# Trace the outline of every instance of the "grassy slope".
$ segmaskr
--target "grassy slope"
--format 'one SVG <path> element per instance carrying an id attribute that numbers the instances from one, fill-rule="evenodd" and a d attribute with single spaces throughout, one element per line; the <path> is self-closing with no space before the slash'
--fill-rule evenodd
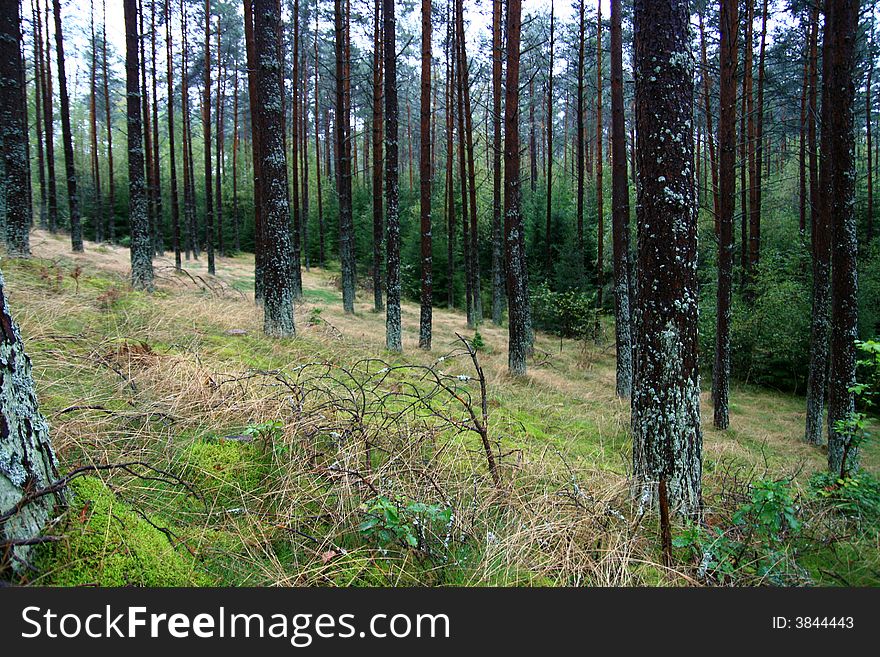
<path id="1" fill-rule="evenodd" d="M 450 498 L 464 504 L 469 486 L 460 482 L 462 471 L 474 481 L 469 504 L 477 508 L 468 531 L 492 533 L 492 540 L 473 540 L 457 567 L 424 563 L 404 552 L 382 559 L 356 539 L 357 504 L 349 505 L 319 477 L 304 481 L 283 470 L 276 452 L 215 440 L 251 424 L 289 415 L 285 400 L 249 383 L 222 384 L 250 370 L 284 370 L 313 361 L 349 362 L 372 355 L 396 363 L 429 363 L 455 347 L 455 332 L 470 337 L 462 313 L 434 309 L 434 352 L 418 351 L 418 306 L 407 303 L 403 307 L 404 356 L 384 353 L 384 316 L 371 311 L 371 294 L 360 293 L 354 316 L 345 316 L 330 274 L 315 269 L 304 274 L 305 302 L 296 309 L 297 339 L 271 342 L 261 337 L 261 315 L 252 302 L 253 259 L 249 255 L 219 260 L 217 278 L 208 279 L 203 262 L 184 263 L 190 276 L 175 274 L 170 259 L 157 259 L 159 291 L 151 297 L 127 289 L 128 250 L 87 243 L 84 255 L 70 254 L 66 238 L 35 231 L 32 261 L 3 261 L 11 306 L 25 337 L 42 401 L 63 466 L 135 458 L 167 466 L 202 488 L 208 501 L 205 508 L 163 484 L 110 479 L 120 499 L 145 510 L 154 524 L 170 527 L 188 548 L 195 580 L 207 575 L 222 583 L 380 584 L 421 583 L 515 584 L 576 583 L 635 584 L 688 581 L 683 573 L 660 574 L 650 521 L 643 521 L 624 542 L 620 530 L 612 537 L 557 501 L 574 482 L 599 499 L 623 508 L 630 451 L 627 405 L 615 398 L 613 342 L 589 346 L 538 334 L 535 361 L 527 381 L 512 381 L 506 374 L 506 329 L 488 323 L 479 329 L 488 348 L 480 356 L 489 384 L 492 436 L 501 441 L 506 476 L 516 493 L 516 503 L 495 504 L 475 438 L 460 438 L 459 459 L 437 475 Z M 802 442 L 803 399 L 754 387 L 733 386 L 730 432 L 713 431 L 708 394 L 703 395 L 706 482 L 710 505 L 713 483 L 737 471 L 742 478 L 793 475 L 801 482 L 825 464 L 824 451 Z M 57 574 L 78 553 L 75 546 L 52 555 L 38 581 L 66 581 Z M 268 482 L 284 481 L 286 498 L 269 500 Z M 261 508 L 262 517 L 234 516 L 220 508 Z M 880 450 L 874 441 L 863 462 L 876 473 Z M 309 535 L 318 539 L 296 539 L 288 530 L 292 520 Z M 284 440 L 297 441 L 300 431 L 286 423 Z M 324 323 L 310 327 L 308 319 L 318 307 Z M 304 495 L 318 482 L 324 489 L 321 497 Z"/>

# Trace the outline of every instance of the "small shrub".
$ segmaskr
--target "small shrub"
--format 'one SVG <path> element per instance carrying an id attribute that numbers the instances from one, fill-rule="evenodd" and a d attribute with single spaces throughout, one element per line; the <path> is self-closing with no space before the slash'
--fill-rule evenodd
<path id="1" fill-rule="evenodd" d="M 471 344 L 476 351 L 485 351 L 486 347 L 486 344 L 482 336 L 478 330 L 474 334 Z"/>
<path id="2" fill-rule="evenodd" d="M 869 473 L 863 471 L 857 474 L 841 478 L 837 473 L 822 471 L 814 474 L 809 481 L 811 497 L 821 504 L 826 505 L 846 516 L 873 519 L 880 518 L 880 481 Z"/>
<path id="3" fill-rule="evenodd" d="M 366 518 L 360 523 L 358 530 L 361 535 L 384 549 L 396 544 L 399 547 L 420 549 L 430 554 L 441 547 L 448 548 L 449 537 L 454 520 L 452 508 L 434 504 L 430 505 L 418 502 L 396 501 L 382 495 L 371 502 L 360 507 Z"/>

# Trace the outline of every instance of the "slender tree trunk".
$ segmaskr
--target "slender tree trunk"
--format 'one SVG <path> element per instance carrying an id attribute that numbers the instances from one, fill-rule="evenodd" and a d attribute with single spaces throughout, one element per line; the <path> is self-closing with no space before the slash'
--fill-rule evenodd
<path id="1" fill-rule="evenodd" d="M 597 263 L 596 267 L 597 277 L 596 304 L 597 309 L 596 322 L 596 328 L 599 329 L 599 313 L 603 306 L 604 270 L 604 220 L 603 197 L 603 144 L 602 101 L 602 26 L 601 3 L 597 3 L 597 81 L 596 104 L 596 180 L 597 236 Z"/>
<path id="2" fill-rule="evenodd" d="M 91 163 L 93 177 L 93 207 L 96 241 L 103 241 L 103 217 L 101 182 L 100 177 L 100 164 L 98 154 L 98 137 L 96 104 L 97 100 L 96 75 L 97 61 L 97 45 L 94 24 L 94 4 L 93 0 L 90 3 L 90 37 L 91 60 L 90 64 L 89 111 Z"/>
<path id="3" fill-rule="evenodd" d="M 585 139 L 584 82 L 585 16 L 584 0 L 579 0 L 578 46 L 577 63 L 577 92 L 575 117 L 576 127 L 576 144 L 575 165 L 576 179 L 577 235 L 578 273 L 579 283 L 583 284 L 583 263 L 585 255 L 584 212 L 584 198 L 585 186 L 584 181 Z"/>
<path id="4" fill-rule="evenodd" d="M 867 63 L 867 73 L 865 98 L 866 118 L 867 192 L 867 208 L 866 243 L 870 243 L 873 237 L 873 175 L 872 142 L 872 77 L 874 65 L 873 58 Z M 869 40 L 869 56 L 873 57 L 873 28 Z"/>
<path id="5" fill-rule="evenodd" d="M 35 80 L 35 100 L 36 134 L 38 157 L 38 175 L 40 187 L 40 193 L 39 224 L 41 229 L 48 230 L 48 205 L 47 184 L 45 170 L 44 143 L 44 136 L 42 114 L 42 96 L 44 84 L 44 62 L 42 52 L 42 22 L 40 17 L 39 4 L 35 5 L 33 0 L 31 0 L 32 18 L 34 27 L 33 44 Z"/>
<path id="6" fill-rule="evenodd" d="M 493 200 L 492 205 L 492 321 L 497 325 L 501 325 L 505 302 L 504 249 L 504 236 L 502 212 L 502 139 L 501 135 L 502 79 L 502 0 L 492 0 L 492 122 L 493 126 L 492 145 Z"/>
<path id="7" fill-rule="evenodd" d="M 459 34 L 460 74 L 464 112 L 465 128 L 464 136 L 466 145 L 470 219 L 469 249 L 470 263 L 468 268 L 471 274 L 471 289 L 473 312 L 473 322 L 475 326 L 482 322 L 482 315 L 477 218 L 475 159 L 474 154 L 472 109 L 470 97 L 469 67 L 467 55 L 463 15 L 463 0 L 459 0 Z"/>
<path id="8" fill-rule="evenodd" d="M 57 186 L 55 170 L 54 131 L 54 120 L 51 63 L 51 46 L 49 29 L 49 2 L 46 0 L 45 11 L 45 27 L 46 31 L 44 77 L 42 94 L 43 110 L 43 123 L 45 127 L 45 152 L 47 168 L 48 188 L 48 218 L 49 230 L 54 233 L 59 227 L 58 215 Z"/>
<path id="9" fill-rule="evenodd" d="M 857 243 L 855 205 L 855 158 L 854 111 L 856 60 L 856 45 L 859 17 L 859 0 L 843 0 L 827 3 L 823 38 L 822 171 L 829 167 L 828 175 L 822 175 L 825 185 L 820 193 L 820 207 L 828 213 L 833 246 L 831 250 L 831 345 L 828 414 L 828 469 L 842 477 L 859 469 L 859 447 L 847 432 L 839 430 L 838 423 L 846 422 L 855 411 L 854 387 L 856 383 L 856 341 L 858 337 L 858 290 Z"/>
<path id="10" fill-rule="evenodd" d="M 462 61 L 460 55 L 460 42 L 463 37 L 460 30 L 458 21 L 459 9 L 459 0 L 455 0 L 454 6 L 455 22 L 453 37 L 453 49 L 455 60 L 456 113 L 457 117 L 458 145 L 459 178 L 461 198 L 461 206 L 462 228 L 461 232 L 465 279 L 465 293 L 467 326 L 472 329 L 476 326 L 474 306 L 472 258 L 471 254 L 468 193 L 468 182 L 466 160 L 464 106 L 463 97 L 464 86 L 462 72 Z"/>
<path id="11" fill-rule="evenodd" d="M 144 21 L 144 0 L 138 0 L 138 20 L 140 36 L 139 46 L 140 52 L 140 71 L 143 133 L 145 161 L 146 170 L 145 179 L 147 198 L 147 208 L 150 230 L 151 251 L 155 253 L 156 215 L 153 157 L 153 135 L 151 126 L 150 98 L 146 62 L 146 47 L 145 42 L 147 38 Z"/>
<path id="12" fill-rule="evenodd" d="M 762 174 L 764 146 L 763 127 L 763 97 L 765 70 L 765 58 L 768 4 L 768 0 L 763 0 L 762 15 L 762 24 L 760 41 L 757 92 L 755 115 L 754 141 L 755 163 L 753 168 L 754 178 L 752 185 L 752 201 L 750 205 L 750 242 L 749 246 L 750 254 L 750 268 L 753 274 L 758 265 L 760 257 L 761 212 L 762 182 Z"/>
<path id="13" fill-rule="evenodd" d="M 132 286 L 136 289 L 152 291 L 154 287 L 154 278 L 149 220 L 147 213 L 144 152 L 141 116 L 141 97 L 142 90 L 139 78 L 139 39 L 136 0 L 124 0 L 124 9 L 126 36 L 126 74 L 128 161 L 131 266 Z"/>
<path id="14" fill-rule="evenodd" d="M 629 398 L 632 390 L 632 340 L 630 282 L 631 271 L 630 262 L 630 219 L 625 119 L 624 114 L 621 0 L 611 0 L 611 69 L 612 143 L 612 228 L 617 366 L 616 371 L 616 389 L 618 397 Z"/>
<path id="15" fill-rule="evenodd" d="M 83 244 L 80 211 L 70 118 L 70 106 L 66 79 L 62 24 L 60 0 L 53 0 L 53 9 L 55 25 L 55 34 L 58 74 L 60 107 L 65 160 L 72 249 L 75 253 L 84 251 Z"/>
<path id="16" fill-rule="evenodd" d="M 291 277 L 290 204 L 288 196 L 287 157 L 285 148 L 281 99 L 283 92 L 280 33 L 280 12 L 276 0 L 252 0 L 253 46 L 256 68 L 251 74 L 255 76 L 256 104 L 259 114 L 258 125 L 252 126 L 255 132 L 259 130 L 259 145 L 260 173 L 264 178 L 262 202 L 265 237 L 264 245 L 263 298 L 265 334 L 272 337 L 286 337 L 295 335 L 293 286 Z"/>
<path id="17" fill-rule="evenodd" d="M 702 449 L 697 348 L 697 211 L 692 170 L 693 156 L 693 74 L 688 34 L 689 4 L 686 0 L 636 0 L 634 7 L 634 33 L 638 175 L 638 287 L 635 319 L 636 337 L 636 359 L 632 411 L 634 489 L 643 507 L 651 507 L 657 500 L 658 485 L 664 481 L 671 510 L 685 516 L 698 516 L 701 509 L 701 473 Z M 664 140 L 664 133 L 681 137 Z"/>
<path id="18" fill-rule="evenodd" d="M 223 208 L 222 179 L 225 144 L 224 139 L 225 107 L 224 99 L 226 79 L 226 72 L 221 60 L 220 18 L 218 14 L 217 21 L 217 95 L 215 107 L 215 197 L 217 256 L 222 258 L 226 252 L 223 228 Z"/>
<path id="19" fill-rule="evenodd" d="M 308 124 L 309 90 L 308 61 L 306 50 L 303 46 L 300 82 L 303 92 L 300 115 L 301 128 L 300 132 L 301 146 L 301 157 L 302 209 L 301 230 L 302 236 L 301 251 L 306 271 L 310 271 L 309 227 L 310 221 L 309 174 L 309 145 Z"/>
<path id="20" fill-rule="evenodd" d="M 555 27 L 555 9 L 553 1 L 551 0 L 550 37 L 550 47 L 548 77 L 547 115 L 547 161 L 546 170 L 547 176 L 545 238 L 545 267 L 548 280 L 552 275 L 552 171 L 554 155 L 553 150 L 553 127 L 554 123 L 553 102 L 553 79 Z M 625 175 L 625 161 L 624 163 L 624 177 Z"/>
<path id="21" fill-rule="evenodd" d="M 319 265 L 324 268 L 325 262 L 325 243 L 321 167 L 321 154 L 320 149 L 318 123 L 320 115 L 319 108 L 319 62 L 318 39 L 318 0 L 315 0 L 315 26 L 314 45 L 315 67 L 315 136 L 316 180 L 316 191 L 318 210 L 319 248 Z M 329 144 L 329 135 L 328 132 L 325 136 L 325 142 Z"/>
<path id="22" fill-rule="evenodd" d="M 402 352 L 400 302 L 400 244 L 399 193 L 398 130 L 398 99 L 396 63 L 396 21 L 394 0 L 383 0 L 383 45 L 385 70 L 384 85 L 385 113 L 385 187 L 387 210 L 387 288 L 386 327 L 386 348 L 391 351 Z"/>
<path id="23" fill-rule="evenodd" d="M 431 200 L 432 190 L 431 167 L 432 154 L 431 147 L 431 63 L 432 12 L 431 0 L 422 0 L 421 86 L 420 109 L 420 150 L 419 155 L 421 242 L 421 298 L 419 348 L 431 350 L 432 326 L 432 297 L 433 291 L 432 268 L 432 214 Z"/>
<path id="24" fill-rule="evenodd" d="M 383 121 L 382 70 L 382 29 L 380 17 L 380 0 L 375 0 L 374 16 L 373 79 L 372 135 L 373 147 L 372 180 L 373 244 L 373 278 L 374 308 L 376 312 L 381 312 L 384 308 L 382 273 L 384 237 L 383 198 L 383 163 L 382 146 L 383 136 L 382 125 Z"/>
<path id="25" fill-rule="evenodd" d="M 339 207 L 340 235 L 339 242 L 342 277 L 343 306 L 346 313 L 354 313 L 355 283 L 355 264 L 353 224 L 352 214 L 350 121 L 349 106 L 347 96 L 350 88 L 346 73 L 347 67 L 346 28 L 346 17 L 347 7 L 344 0 L 334 0 L 334 16 L 336 63 L 336 109 L 335 120 L 337 152 L 337 168 Z"/>
<path id="26" fill-rule="evenodd" d="M 264 275 L 265 267 L 266 244 L 263 202 L 263 182 L 261 154 L 262 150 L 260 140 L 263 129 L 261 124 L 262 114 L 258 99 L 260 77 L 257 73 L 258 60 L 255 48 L 253 11 L 254 7 L 252 0 L 245 0 L 244 5 L 246 55 L 248 75 L 248 90 L 251 119 L 251 141 L 254 176 L 254 215 L 255 237 L 255 285 L 254 290 L 256 303 L 263 303 L 265 295 Z"/>
<path id="27" fill-rule="evenodd" d="M 806 234 L 807 198 L 806 159 L 807 106 L 809 83 L 810 59 L 808 51 L 804 55 L 799 132 L 799 229 L 802 236 Z M 809 25 L 804 32 L 809 33 Z"/>
<path id="28" fill-rule="evenodd" d="M 718 429 L 728 429 L 729 422 L 730 335 L 734 248 L 733 235 L 735 194 L 736 126 L 736 78 L 738 27 L 739 23 L 737 0 L 722 0 L 720 10 L 720 63 L 720 103 L 718 144 L 720 153 L 719 187 L 717 224 L 718 228 L 718 275 L 715 354 L 712 387 L 714 426 Z"/>
<path id="29" fill-rule="evenodd" d="M 300 107 L 299 84 L 299 0 L 293 0 L 293 42 L 292 65 L 292 101 L 291 105 L 292 113 L 291 128 L 292 192 L 292 252 L 291 256 L 292 278 L 294 301 L 302 300 L 301 245 L 301 215 L 298 161 L 299 157 L 299 111 Z"/>
<path id="30" fill-rule="evenodd" d="M 447 251 L 447 275 L 448 297 L 447 304 L 450 309 L 454 307 L 455 269 L 455 219 L 453 158 L 455 89 L 454 81 L 456 67 L 454 53 L 454 45 L 455 31 L 453 27 L 452 10 L 452 0 L 447 1 L 447 11 L 446 70 L 447 75 L 446 90 L 446 195 Z"/>
<path id="31" fill-rule="evenodd" d="M 156 50 L 157 33 L 156 24 L 156 0 L 151 0 L 150 4 L 151 12 L 151 60 L 152 104 L 153 152 L 152 163 L 153 167 L 152 176 L 152 186 L 155 209 L 155 227 L 153 235 L 153 242 L 156 255 L 164 257 L 164 219 L 162 203 L 159 132 L 157 83 Z"/>
<path id="32" fill-rule="evenodd" d="M 534 194 L 537 188 L 537 149 L 536 134 L 535 111 L 534 78 L 532 75 L 529 79 L 529 142 L 528 146 L 529 152 L 529 176 L 531 192 Z"/>
<path id="33" fill-rule="evenodd" d="M 716 154 L 712 116 L 710 90 L 710 78 L 707 57 L 705 32 L 702 11 L 699 16 L 702 72 L 705 117 L 706 121 L 706 139 L 709 149 L 709 164 L 711 168 L 711 177 L 715 231 L 717 236 L 720 231 L 720 205 L 718 183 L 718 166 L 716 158 Z M 735 178 L 735 170 L 729 173 Z M 734 115 L 734 135 L 735 133 L 735 113 Z"/>
<path id="34" fill-rule="evenodd" d="M 810 84 L 808 138 L 810 173 L 810 202 L 812 273 L 810 359 L 806 397 L 805 439 L 810 443 L 820 446 L 824 441 L 825 402 L 828 385 L 829 343 L 830 331 L 829 305 L 831 264 L 831 218 L 823 204 L 830 201 L 820 195 L 820 188 L 828 188 L 824 177 L 830 175 L 830 168 L 825 166 L 819 172 L 816 134 L 818 77 L 818 33 L 819 11 L 818 2 L 811 15 L 810 54 Z M 823 139 L 823 150 L 832 144 Z M 827 109 L 823 101 L 823 120 Z"/>
<path id="35" fill-rule="evenodd" d="M 24 67 L 21 48 L 22 39 L 18 1 L 4 3 L 0 13 L 0 107 L 0 138 L 3 154 L 3 166 L 0 181 L 0 194 L 5 195 L 5 231 L 2 237 L 10 257 L 30 257 L 29 233 L 32 216 L 32 204 L 28 192 L 29 176 L 27 147 L 28 137 L 25 97 L 21 92 Z M 15 341 L 14 328 L 3 331 L 0 355 L 7 356 Z M 0 464 L 0 493 L 4 503 L 12 491 L 4 490 L 10 485 L 2 480 L 2 475 L 12 478 Z M 7 392 L 0 394 L 3 413 L 0 420 L 6 416 Z M 7 325 L 8 313 L 5 307 L 5 298 L 0 298 L 4 305 L 2 315 L 5 329 Z M 5 446 L 0 442 L 0 452 L 6 457 Z M 0 511 L 7 509 L 7 504 L 0 504 Z M 12 481 L 20 487 L 24 481 Z M 15 368 L 12 363 L 2 369 Z M 7 433 L 4 429 L 3 443 Z"/>
<path id="36" fill-rule="evenodd" d="M 205 237 L 208 262 L 208 273 L 212 275 L 216 273 L 214 246 L 215 232 L 212 184 L 211 129 L 211 71 L 210 42 L 210 22 L 211 0 L 205 0 L 204 43 L 204 70 L 202 107 L 205 177 Z"/>
<path id="37" fill-rule="evenodd" d="M 111 113 L 111 106 L 109 90 L 109 81 L 106 33 L 107 29 L 106 14 L 106 0 L 103 3 L 103 17 L 102 24 L 103 28 L 102 59 L 103 83 L 107 145 L 108 175 L 108 202 L 107 225 L 107 237 L 112 243 L 115 239 L 115 191 Z"/>
<path id="38" fill-rule="evenodd" d="M 234 239 L 234 246 L 236 253 L 240 253 L 242 249 L 241 244 L 241 220 L 238 199 L 238 153 L 240 141 L 239 132 L 239 95 L 238 72 L 238 63 L 236 60 L 235 65 L 233 88 L 233 141 L 232 164 L 232 216 Z"/>
<path id="39" fill-rule="evenodd" d="M 178 199 L 178 187 L 176 161 L 173 90 L 173 43 L 171 33 L 171 11 L 170 6 L 171 0 L 165 0 L 166 44 L 166 67 L 168 138 L 170 177 L 170 198 L 172 221 L 172 246 L 175 257 L 175 267 L 178 271 L 182 268 L 181 253 L 180 215 Z"/>
<path id="40" fill-rule="evenodd" d="M 523 276 L 524 267 L 520 236 L 523 226 L 520 205 L 521 192 L 520 185 L 519 94 L 520 53 L 521 33 L 521 0 L 509 0 L 507 19 L 507 73 L 505 89 L 504 150 L 505 189 L 504 198 L 506 263 L 509 318 L 508 364 L 510 373 L 515 376 L 525 376 L 527 372 L 526 358 L 530 348 L 530 339 L 528 333 L 527 290 Z"/>
<path id="41" fill-rule="evenodd" d="M 190 115 L 188 77 L 187 11 L 183 0 L 181 0 L 182 30 L 182 62 L 181 85 L 183 130 L 184 197 L 184 203 L 187 231 L 187 254 L 192 253 L 193 258 L 198 259 L 200 254 L 199 242 L 197 229 L 194 165 L 194 160 L 192 144 L 192 123 Z"/>

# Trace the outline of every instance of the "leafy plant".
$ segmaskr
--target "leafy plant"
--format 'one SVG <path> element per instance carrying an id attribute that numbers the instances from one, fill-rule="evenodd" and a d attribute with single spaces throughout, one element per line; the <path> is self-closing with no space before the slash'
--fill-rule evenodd
<path id="1" fill-rule="evenodd" d="M 283 428 L 283 421 L 276 419 L 248 425 L 243 431 L 244 434 L 266 442 L 273 442 L 281 436 Z"/>
<path id="2" fill-rule="evenodd" d="M 478 329 L 475 333 L 471 343 L 473 347 L 476 351 L 483 351 L 487 348 L 485 342 Z"/>
<path id="3" fill-rule="evenodd" d="M 321 318 L 322 308 L 318 307 L 314 307 L 310 310 L 307 322 L 308 326 L 317 326 L 321 324 L 324 320 Z"/>
<path id="4" fill-rule="evenodd" d="M 836 473 L 822 471 L 816 473 L 810 478 L 809 485 L 813 498 L 831 507 L 845 515 L 866 518 L 873 518 L 880 517 L 880 481 L 869 473 L 863 472 L 842 478 Z"/>
<path id="5" fill-rule="evenodd" d="M 360 505 L 365 517 L 357 529 L 363 537 L 378 544 L 383 549 L 395 544 L 408 548 L 421 549 L 429 553 L 441 544 L 444 548 L 448 546 L 449 535 L 454 519 L 452 508 L 441 505 L 391 499 L 385 496 L 379 496 L 369 504 Z"/>

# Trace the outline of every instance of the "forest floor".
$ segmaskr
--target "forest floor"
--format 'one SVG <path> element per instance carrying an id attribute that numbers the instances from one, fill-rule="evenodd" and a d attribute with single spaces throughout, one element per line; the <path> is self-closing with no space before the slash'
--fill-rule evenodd
<path id="1" fill-rule="evenodd" d="M 484 345 L 478 354 L 487 385 L 488 432 L 501 479 L 497 487 L 489 476 L 480 437 L 469 426 L 468 398 L 479 419 L 479 387 L 465 377 L 476 374 L 456 334 L 473 339 L 462 312 L 435 307 L 432 352 L 418 350 L 418 304 L 403 303 L 403 355 L 384 351 L 385 314 L 372 311 L 372 291 L 359 290 L 354 315 L 343 314 L 336 273 L 315 268 L 303 273 L 304 301 L 296 307 L 297 338 L 271 341 L 262 335 L 262 313 L 253 303 L 253 256 L 219 257 L 216 277 L 206 274 L 206 258 L 184 262 L 185 273 L 174 272 L 173 257 L 156 258 L 157 291 L 151 295 L 130 290 L 128 249 L 86 242 L 84 254 L 71 254 L 67 237 L 34 230 L 31 261 L 3 260 L 8 296 L 33 364 L 42 409 L 49 421 L 62 473 L 86 464 L 147 463 L 123 470 L 116 468 L 76 481 L 70 507 L 47 531 L 65 539 L 38 554 L 28 581 L 39 584 L 556 585 L 692 585 L 706 582 L 833 584 L 880 584 L 877 525 L 838 518 L 812 501 L 808 479 L 825 467 L 825 450 L 803 442 L 804 398 L 740 383 L 731 390 L 731 430 L 713 430 L 709 394 L 703 393 L 704 481 L 708 527 L 740 547 L 729 569 L 707 578 L 696 566 L 712 549 L 686 525 L 679 527 L 675 565 L 662 567 L 655 517 L 632 506 L 627 483 L 631 451 L 628 405 L 616 397 L 613 327 L 599 341 L 579 342 L 538 333 L 526 380 L 507 376 L 506 329 L 487 322 L 478 329 Z M 775 537 L 758 544 L 731 519 L 750 495 L 750 481 L 792 479 L 791 491 L 814 541 Z M 453 391 L 428 399 L 426 378 L 449 375 Z M 875 474 L 880 466 L 880 445 L 874 440 L 865 450 L 863 466 Z"/>

